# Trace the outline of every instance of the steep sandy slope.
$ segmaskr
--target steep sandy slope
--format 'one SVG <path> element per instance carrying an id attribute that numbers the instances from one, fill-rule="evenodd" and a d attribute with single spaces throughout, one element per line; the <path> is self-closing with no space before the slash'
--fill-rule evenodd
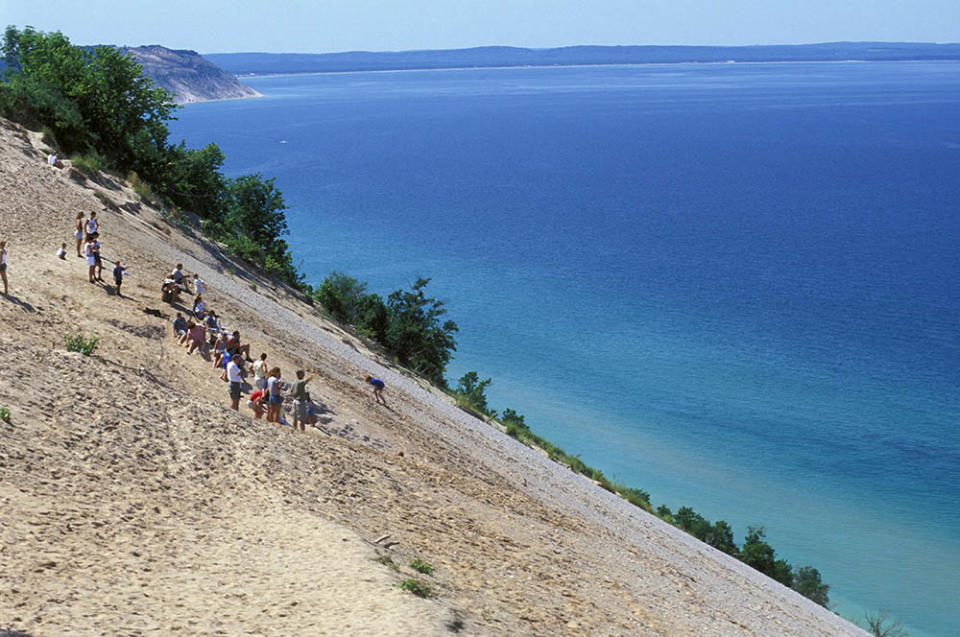
<path id="1" fill-rule="evenodd" d="M 329 634 L 411 635 L 445 633 L 523 635 L 863 635 L 862 630 L 632 506 L 451 406 L 446 399 L 389 364 L 286 290 L 241 269 L 200 238 L 178 231 L 115 178 L 87 179 L 47 166 L 36 138 L 0 122 L 0 238 L 8 241 L 11 297 L 0 299 L 0 406 L 10 407 L 11 424 L 0 423 L 0 628 L 36 635 L 87 634 Z M 322 427 L 300 434 L 228 410 L 226 388 L 204 359 L 176 347 L 168 328 L 175 309 L 158 301 L 158 281 L 178 261 L 208 281 L 207 301 L 286 374 L 300 366 L 318 372 L 310 391 L 326 406 Z M 101 213 L 105 255 L 132 267 L 121 299 L 106 285 L 91 285 L 71 243 L 66 263 L 53 256 L 61 241 L 68 241 L 78 211 Z M 369 371 L 387 380 L 390 410 L 374 404 L 359 378 Z M 64 352 L 64 335 L 77 333 L 102 339 L 94 357 Z M 430 584 L 438 596 L 424 601 L 398 589 L 395 583 L 414 576 Z M 414 556 L 434 565 L 434 575 L 414 575 L 407 565 Z"/>

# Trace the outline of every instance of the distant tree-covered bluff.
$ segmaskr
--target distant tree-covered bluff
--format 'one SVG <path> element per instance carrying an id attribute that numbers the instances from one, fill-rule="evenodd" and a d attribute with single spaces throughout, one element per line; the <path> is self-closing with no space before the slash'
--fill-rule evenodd
<path id="1" fill-rule="evenodd" d="M 764 45 L 725 47 L 709 46 L 577 46 L 541 49 L 494 46 L 460 49 L 386 52 L 368 52 L 364 51 L 320 54 L 224 53 L 203 55 L 207 59 L 232 74 L 260 74 L 479 67 L 636 64 L 655 63 L 679 63 L 845 61 L 960 60 L 960 44 L 894 43 L 825 43 L 802 45 Z"/>

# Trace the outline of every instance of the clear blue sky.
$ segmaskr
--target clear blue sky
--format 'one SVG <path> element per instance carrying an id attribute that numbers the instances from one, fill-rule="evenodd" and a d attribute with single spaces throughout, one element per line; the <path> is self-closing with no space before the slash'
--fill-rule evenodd
<path id="1" fill-rule="evenodd" d="M 159 45 L 196 50 L 202 53 L 252 51 L 283 52 L 312 52 L 454 48 L 496 44 L 533 47 L 545 47 L 584 44 L 703 44 L 722 45 L 823 42 L 828 41 L 897 41 L 960 42 L 960 0 L 331 0 L 69 0 L 0 0 L 0 25 L 32 26 L 44 31 L 62 30 L 75 44 Z"/>

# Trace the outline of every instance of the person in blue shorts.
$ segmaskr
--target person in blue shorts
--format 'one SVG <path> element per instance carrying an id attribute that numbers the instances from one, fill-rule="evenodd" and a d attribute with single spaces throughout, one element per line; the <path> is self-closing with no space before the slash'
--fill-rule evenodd
<path id="1" fill-rule="evenodd" d="M 381 380 L 377 378 L 369 376 L 366 376 L 366 382 L 370 384 L 373 388 L 373 393 L 377 402 L 382 403 L 385 407 L 387 404 L 383 396 L 383 392 L 385 388 L 385 383 Z"/>

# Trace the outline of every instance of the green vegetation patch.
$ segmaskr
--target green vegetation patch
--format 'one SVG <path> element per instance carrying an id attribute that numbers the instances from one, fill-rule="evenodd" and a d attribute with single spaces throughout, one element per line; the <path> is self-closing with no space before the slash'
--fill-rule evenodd
<path id="1" fill-rule="evenodd" d="M 67 351 L 74 352 L 78 352 L 86 356 L 90 356 L 95 350 L 99 342 L 99 337 L 93 337 L 87 338 L 79 334 L 77 335 L 69 335 L 65 336 L 65 344 Z"/>
<path id="2" fill-rule="evenodd" d="M 417 579 L 411 578 L 404 580 L 397 584 L 398 587 L 415 595 L 422 598 L 431 598 L 436 596 L 435 590 L 428 584 Z"/>
<path id="3" fill-rule="evenodd" d="M 425 562 L 418 558 L 415 558 L 410 561 L 409 566 L 414 570 L 420 573 L 428 575 L 433 575 L 434 569 L 430 564 Z"/>

